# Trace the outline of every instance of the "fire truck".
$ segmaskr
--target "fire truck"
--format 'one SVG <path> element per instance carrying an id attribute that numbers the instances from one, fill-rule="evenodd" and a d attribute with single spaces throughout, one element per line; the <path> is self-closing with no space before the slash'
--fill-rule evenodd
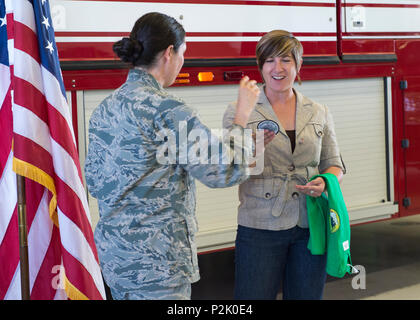
<path id="1" fill-rule="evenodd" d="M 295 84 L 297 89 L 315 101 L 328 105 L 334 117 L 338 141 L 347 172 L 341 185 L 352 225 L 420 213 L 420 0 L 302 0 L 280 1 L 258 0 L 151 0 L 91 1 L 50 0 L 58 50 L 82 166 L 88 145 L 88 121 L 93 110 L 104 98 L 125 81 L 129 66 L 121 62 L 112 51 L 112 43 L 129 34 L 135 21 L 143 14 L 153 11 L 165 13 L 177 19 L 185 27 L 187 47 L 184 65 L 174 85 L 168 89 L 198 111 L 204 123 L 211 128 L 221 128 L 223 114 L 228 104 L 236 99 L 239 80 L 245 75 L 262 82 L 255 60 L 255 46 L 262 35 L 273 29 L 283 29 L 291 32 L 302 42 L 304 49 L 303 66 L 301 70 L 302 85 Z M 197 182 L 198 249 L 202 254 L 233 247 L 237 225 L 238 188 L 210 189 Z M 89 203 L 93 224 L 98 220 L 98 211 L 95 199 L 89 196 Z"/>

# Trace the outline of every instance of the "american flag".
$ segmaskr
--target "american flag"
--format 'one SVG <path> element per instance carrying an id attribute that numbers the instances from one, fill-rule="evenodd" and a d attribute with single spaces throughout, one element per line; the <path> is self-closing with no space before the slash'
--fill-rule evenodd
<path id="1" fill-rule="evenodd" d="M 105 292 L 92 231 L 89 212 L 72 124 L 61 74 L 48 0 L 0 0 L 0 182 L 0 299 L 21 299 L 16 179 L 16 173 L 26 177 L 26 201 L 28 232 L 28 247 L 31 299 L 105 299 Z"/>

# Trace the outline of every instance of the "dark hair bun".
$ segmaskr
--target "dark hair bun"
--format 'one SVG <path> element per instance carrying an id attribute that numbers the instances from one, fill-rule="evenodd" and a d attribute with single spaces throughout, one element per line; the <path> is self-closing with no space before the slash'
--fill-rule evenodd
<path id="1" fill-rule="evenodd" d="M 139 41 L 138 41 L 134 39 L 125 37 L 118 41 L 114 43 L 113 47 L 113 51 L 119 56 L 122 61 L 126 62 L 131 63 L 136 66 L 136 62 L 141 59 L 142 51 L 143 53 L 143 48 Z"/>
<path id="2" fill-rule="evenodd" d="M 151 67 L 156 61 L 158 54 L 173 44 L 175 52 L 185 41 L 185 31 L 181 25 L 174 18 L 158 12 L 150 12 L 139 18 L 135 23 L 129 37 L 117 41 L 113 46 L 114 51 L 122 61 L 130 63 L 135 66 Z"/>

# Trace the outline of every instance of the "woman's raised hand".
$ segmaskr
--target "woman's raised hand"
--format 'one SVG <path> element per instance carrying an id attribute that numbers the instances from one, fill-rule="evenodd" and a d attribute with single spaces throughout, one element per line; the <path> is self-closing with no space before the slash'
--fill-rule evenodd
<path id="1" fill-rule="evenodd" d="M 257 87 L 255 80 L 250 80 L 248 76 L 244 76 L 241 80 L 239 84 L 239 88 L 238 99 L 236 109 L 236 113 L 234 123 L 238 124 L 245 128 L 247 125 L 249 117 L 254 109 L 255 105 L 258 100 L 259 95 L 261 90 Z"/>

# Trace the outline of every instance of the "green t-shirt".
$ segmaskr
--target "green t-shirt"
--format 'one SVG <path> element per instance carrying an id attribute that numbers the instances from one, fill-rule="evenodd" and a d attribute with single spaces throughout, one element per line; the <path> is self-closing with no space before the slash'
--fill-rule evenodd
<path id="1" fill-rule="evenodd" d="M 328 196 L 323 193 L 321 197 L 316 197 L 307 196 L 308 221 L 310 233 L 308 248 L 313 255 L 321 255 L 327 253 L 327 273 L 332 276 L 341 278 L 347 273 L 352 274 L 352 269 L 350 251 L 350 226 L 348 214 L 339 183 L 336 176 L 330 173 L 316 175 L 310 179 L 310 181 L 318 177 L 322 177 L 326 184 L 326 188 Z"/>

